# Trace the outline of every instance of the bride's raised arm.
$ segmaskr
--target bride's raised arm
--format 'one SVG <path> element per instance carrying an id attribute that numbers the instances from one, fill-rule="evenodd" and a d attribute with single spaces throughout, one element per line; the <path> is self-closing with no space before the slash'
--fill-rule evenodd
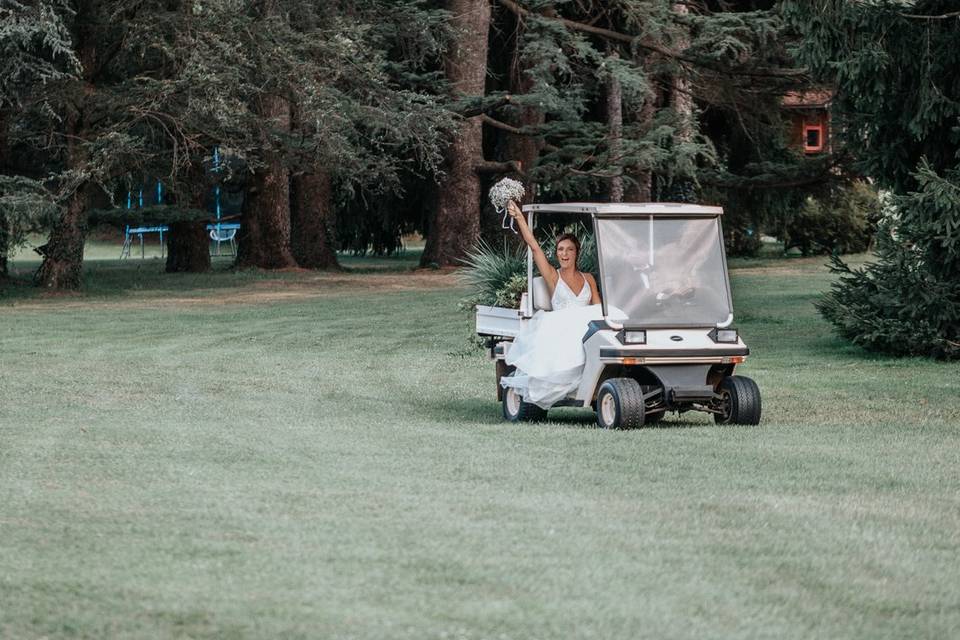
<path id="1" fill-rule="evenodd" d="M 550 290 L 551 294 L 556 286 L 559 276 L 557 269 L 552 266 L 547 259 L 543 251 L 528 225 L 520 207 L 512 200 L 507 203 L 507 210 L 509 214 L 515 221 L 521 236 L 525 242 L 531 249 L 534 261 L 541 275 L 547 283 Z"/>

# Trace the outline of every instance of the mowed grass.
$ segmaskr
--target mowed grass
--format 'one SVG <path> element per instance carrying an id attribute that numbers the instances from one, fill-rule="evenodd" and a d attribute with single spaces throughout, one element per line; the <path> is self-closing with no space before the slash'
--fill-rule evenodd
<path id="1" fill-rule="evenodd" d="M 705 415 L 670 416 L 662 427 L 628 432 L 599 431 L 587 410 L 557 410 L 545 424 L 516 426 L 500 422 L 491 363 L 466 347 L 470 319 L 455 307 L 465 292 L 443 278 L 419 291 L 377 285 L 379 274 L 342 279 L 311 274 L 216 273 L 200 277 L 159 275 L 160 266 L 93 264 L 86 296 L 38 299 L 25 292 L 0 305 L 0 637 L 19 638 L 812 638 L 945 638 L 960 635 L 960 364 L 871 356 L 834 338 L 811 304 L 832 278 L 817 260 L 734 263 L 732 274 L 739 329 L 754 353 L 742 372 L 758 380 L 764 395 L 764 419 L 760 427 L 718 427 Z M 290 298 L 239 296 L 249 290 L 295 293 Z M 123 276 L 142 284 L 124 288 Z"/>

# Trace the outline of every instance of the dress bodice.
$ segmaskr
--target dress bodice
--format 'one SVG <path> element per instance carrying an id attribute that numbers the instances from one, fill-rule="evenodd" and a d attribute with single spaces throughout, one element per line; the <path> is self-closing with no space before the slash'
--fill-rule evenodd
<path id="1" fill-rule="evenodd" d="M 576 307 L 589 306 L 592 298 L 591 286 L 584 275 L 584 283 L 579 293 L 575 293 L 558 274 L 558 280 L 551 299 L 551 306 L 554 311 L 571 307 Z"/>

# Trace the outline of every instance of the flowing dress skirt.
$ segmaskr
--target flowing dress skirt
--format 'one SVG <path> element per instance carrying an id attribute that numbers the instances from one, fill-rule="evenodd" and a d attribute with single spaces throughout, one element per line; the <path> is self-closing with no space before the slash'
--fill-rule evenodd
<path id="1" fill-rule="evenodd" d="M 502 386 L 516 389 L 526 402 L 535 404 L 546 409 L 577 390 L 580 384 L 585 361 L 583 339 L 590 321 L 603 319 L 602 305 L 572 306 L 551 312 L 539 311 L 533 316 L 527 326 L 515 339 L 507 354 L 506 363 L 517 368 L 513 375 L 503 377 L 500 382 Z"/>

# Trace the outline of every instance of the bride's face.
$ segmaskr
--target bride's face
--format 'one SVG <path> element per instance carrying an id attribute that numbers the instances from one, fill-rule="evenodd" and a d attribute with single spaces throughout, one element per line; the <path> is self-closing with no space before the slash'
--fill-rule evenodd
<path id="1" fill-rule="evenodd" d="M 564 239 L 557 244 L 556 252 L 557 258 L 561 268 L 575 268 L 576 263 L 577 251 L 575 244 L 570 239 Z"/>

